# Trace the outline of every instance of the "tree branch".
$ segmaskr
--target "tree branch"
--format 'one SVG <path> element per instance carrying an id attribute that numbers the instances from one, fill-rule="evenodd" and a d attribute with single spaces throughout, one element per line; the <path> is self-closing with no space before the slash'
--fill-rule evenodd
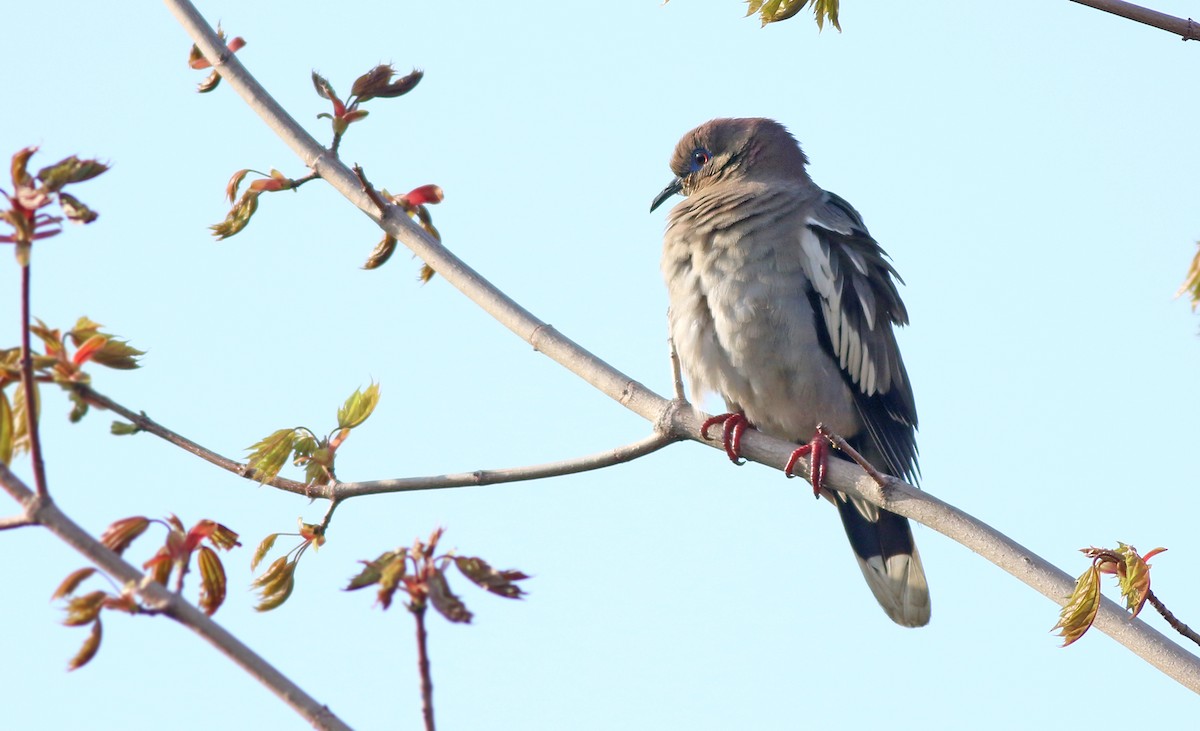
<path id="1" fill-rule="evenodd" d="M 307 720 L 314 728 L 349 731 L 349 727 L 331 711 L 312 697 L 239 640 L 193 605 L 148 577 L 93 537 L 59 510 L 50 498 L 39 496 L 11 472 L 6 465 L 0 464 L 0 485 L 27 510 L 24 518 L 44 526 L 115 580 L 118 584 L 136 587 L 136 593 L 158 613 L 165 614 L 197 634 L 259 681 Z"/>
<path id="2" fill-rule="evenodd" d="M 686 394 L 683 382 L 681 364 L 673 339 L 668 336 L 668 343 L 670 358 L 673 392 L 676 400 L 683 402 L 686 401 Z"/>
<path id="3" fill-rule="evenodd" d="M 1179 633 L 1196 644 L 1200 644 L 1200 634 L 1198 634 L 1187 625 L 1176 618 L 1174 614 L 1162 603 L 1152 590 L 1148 590 L 1147 595 L 1147 599 L 1169 625 Z"/>
<path id="4" fill-rule="evenodd" d="M 651 453 L 685 437 L 668 434 L 665 429 L 659 429 L 652 435 L 633 443 L 591 455 L 538 465 L 475 471 L 464 473 L 355 482 L 334 482 L 323 484 L 310 484 L 279 477 L 263 483 L 285 491 L 302 495 L 311 499 L 326 499 L 336 502 L 355 497 L 377 494 L 486 485 L 539 479 L 600 469 L 636 459 Z M 137 413 L 84 385 L 74 386 L 77 394 L 91 405 L 114 412 L 127 419 L 141 430 L 155 435 L 195 455 L 208 462 L 249 480 L 257 480 L 256 472 L 247 465 L 225 457 L 159 424 L 142 413 Z"/>
<path id="5" fill-rule="evenodd" d="M 153 434 L 208 462 L 247 479 L 256 479 L 255 474 L 247 465 L 225 457 L 167 428 L 151 419 L 143 413 L 137 413 L 103 395 L 84 384 L 77 384 L 72 387 L 77 395 L 91 405 L 120 415 L 142 430 Z M 278 478 L 265 483 L 284 490 L 306 495 L 304 483 Z"/>
<path id="6" fill-rule="evenodd" d="M 36 521 L 32 520 L 25 514 L 10 516 L 0 519 L 0 531 L 28 526 L 37 525 Z"/>
<path id="7" fill-rule="evenodd" d="M 860 498 L 923 524 L 973 551 L 1061 606 L 1065 604 L 1074 587 L 1074 578 L 994 528 L 925 492 L 892 477 L 884 476 L 884 487 L 858 466 L 845 460 L 830 459 L 827 466 L 825 486 Z M 1150 664 L 1194 692 L 1200 693 L 1200 659 L 1138 618 L 1131 619 L 1125 609 L 1104 597 L 1093 627 L 1108 635 Z M 748 430 L 742 441 L 743 457 L 770 466 L 783 465 L 794 448 L 794 444 L 767 436 L 755 430 Z M 693 433 L 698 429 L 704 415 L 681 410 L 676 425 Z"/>
<path id="8" fill-rule="evenodd" d="M 218 38 L 213 30 L 188 0 L 163 0 L 200 50 L 229 86 L 303 161 L 353 204 L 427 263 L 448 283 L 458 289 L 490 315 L 533 347 L 647 420 L 654 421 L 663 410 L 663 399 L 559 333 L 550 325 L 537 318 L 482 277 L 427 234 L 398 207 L 391 204 L 384 215 L 367 194 L 358 176 L 299 125 L 267 92 Z"/>
<path id="9" fill-rule="evenodd" d="M 1190 18 L 1183 19 L 1120 0 L 1071 0 L 1074 2 L 1100 10 L 1163 30 L 1179 36 L 1184 40 L 1200 40 L 1200 25 Z"/>
<path id="10" fill-rule="evenodd" d="M 20 365 L 25 407 L 26 427 L 35 485 L 37 494 L 43 497 L 48 496 L 48 489 L 38 423 L 39 412 L 37 394 L 33 371 L 33 361 L 30 326 L 31 318 L 30 308 L 31 290 L 31 261 L 26 261 L 21 268 L 21 340 L 22 348 Z"/>
<path id="11" fill-rule="evenodd" d="M 701 441 L 699 415 L 657 395 L 602 361 L 530 314 L 392 208 L 382 217 L 355 175 L 304 131 L 264 90 L 237 59 L 228 54 L 211 28 L 187 0 L 164 0 L 201 51 L 238 95 L 311 167 L 345 197 L 435 269 L 446 280 L 500 322 L 542 352 L 630 410 L 655 423 L 658 430 L 675 437 Z M 885 490 L 856 466 L 840 460 L 830 460 L 825 485 L 876 504 L 924 524 L 981 555 L 1061 606 L 1070 594 L 1074 583 L 1071 577 L 997 531 L 957 509 L 897 480 L 890 480 Z M 1137 618 L 1133 620 L 1113 602 L 1104 599 L 1094 626 L 1194 692 L 1200 693 L 1200 660 Z M 795 446 L 751 430 L 743 443 L 744 456 L 770 466 L 783 465 Z"/>
<path id="12" fill-rule="evenodd" d="M 425 604 L 411 610 L 415 618 L 418 655 L 418 667 L 420 679 L 420 687 L 422 699 L 422 714 L 426 731 L 435 731 L 432 695 L 432 679 L 427 648 L 427 634 L 424 620 L 426 608 Z"/>
<path id="13" fill-rule="evenodd" d="M 404 478 L 353 483 L 338 483 L 332 487 L 333 493 L 340 499 L 372 494 L 477 486 L 538 479 L 595 470 L 630 461 L 656 451 L 674 442 L 679 441 L 680 437 L 656 433 L 639 441 L 600 453 L 572 459 L 530 466 L 425 477 Z"/>

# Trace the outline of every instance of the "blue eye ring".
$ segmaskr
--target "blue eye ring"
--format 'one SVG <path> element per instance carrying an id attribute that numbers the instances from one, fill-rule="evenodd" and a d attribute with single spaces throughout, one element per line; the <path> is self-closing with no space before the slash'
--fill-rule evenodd
<path id="1" fill-rule="evenodd" d="M 711 154 L 707 149 L 700 147 L 692 151 L 690 158 L 690 171 L 694 173 L 703 168 L 711 159 Z"/>

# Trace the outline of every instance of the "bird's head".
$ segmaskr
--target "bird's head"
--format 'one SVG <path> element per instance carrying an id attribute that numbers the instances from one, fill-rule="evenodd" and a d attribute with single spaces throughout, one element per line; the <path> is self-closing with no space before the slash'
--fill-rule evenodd
<path id="1" fill-rule="evenodd" d="M 804 167 L 808 161 L 795 140 L 780 123 L 764 118 L 724 118 L 709 121 L 685 134 L 676 147 L 670 163 L 675 179 L 654 198 L 651 212 L 674 194 L 692 195 L 720 182 L 777 178 L 808 179 Z"/>

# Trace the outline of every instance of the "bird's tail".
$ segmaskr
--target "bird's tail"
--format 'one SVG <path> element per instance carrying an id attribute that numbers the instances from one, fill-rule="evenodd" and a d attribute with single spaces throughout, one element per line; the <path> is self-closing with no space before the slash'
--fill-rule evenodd
<path id="1" fill-rule="evenodd" d="M 853 550 L 868 585 L 887 615 L 898 624 L 908 627 L 926 626 L 930 618 L 930 597 L 925 575 L 908 520 L 903 517 L 835 491 L 835 502 Z"/>

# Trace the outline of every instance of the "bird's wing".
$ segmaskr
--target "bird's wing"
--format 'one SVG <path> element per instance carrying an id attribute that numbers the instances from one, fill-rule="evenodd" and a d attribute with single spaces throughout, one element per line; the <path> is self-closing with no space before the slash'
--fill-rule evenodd
<path id="1" fill-rule="evenodd" d="M 859 214 L 850 204 L 835 194 L 825 192 L 813 203 L 801 235 L 802 263 L 811 282 L 813 302 L 822 344 L 837 362 L 855 394 L 859 412 L 890 473 L 913 482 L 918 472 L 915 433 L 917 419 L 912 389 L 895 339 L 894 326 L 907 324 L 907 313 L 896 288 L 895 280 L 902 281 L 886 257 L 886 253 L 869 234 Z"/>

